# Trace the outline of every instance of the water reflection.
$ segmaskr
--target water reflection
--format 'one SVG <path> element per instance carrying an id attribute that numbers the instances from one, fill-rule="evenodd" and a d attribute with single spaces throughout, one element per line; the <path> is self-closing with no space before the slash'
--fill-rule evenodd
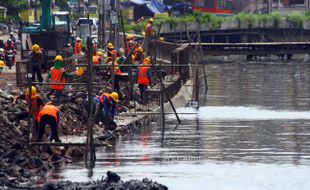
<path id="1" fill-rule="evenodd" d="M 159 182 L 166 184 L 172 189 L 226 189 L 273 189 L 304 189 L 310 185 L 307 179 L 310 163 L 310 140 L 309 83 L 309 64 L 278 64 L 225 63 L 207 65 L 209 89 L 207 98 L 208 104 L 198 110 L 190 108 L 180 108 L 180 112 L 198 113 L 196 114 L 181 115 L 182 124 L 177 126 L 173 116 L 168 117 L 164 143 L 164 148 L 161 148 L 161 128 L 155 123 L 133 135 L 112 141 L 110 147 L 102 148 L 97 150 L 97 161 L 93 177 L 88 179 L 85 175 L 85 170 L 81 165 L 73 164 L 64 166 L 61 175 L 66 179 L 78 181 L 85 181 L 99 178 L 109 169 L 120 173 L 124 179 L 149 177 Z M 292 184 L 289 179 L 293 176 L 295 180 Z M 223 185 L 223 180 L 229 182 Z M 277 175 L 281 177 L 274 178 Z"/>

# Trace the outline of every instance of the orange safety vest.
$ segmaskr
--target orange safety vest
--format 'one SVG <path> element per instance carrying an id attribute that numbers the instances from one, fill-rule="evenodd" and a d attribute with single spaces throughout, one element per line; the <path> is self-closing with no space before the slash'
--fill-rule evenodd
<path id="1" fill-rule="evenodd" d="M 39 107 L 37 102 L 39 98 L 41 98 L 40 96 L 36 95 L 36 97 L 32 98 L 31 99 L 31 105 L 32 113 L 34 117 L 35 120 L 38 120 L 38 116 L 40 109 L 40 107 Z M 25 96 L 26 98 L 27 103 L 29 103 L 29 96 L 27 95 Z"/>
<path id="2" fill-rule="evenodd" d="M 54 68 L 53 66 L 50 70 L 51 78 L 51 83 L 65 83 L 66 81 L 64 77 L 63 76 L 63 72 L 64 74 L 65 70 L 63 67 L 59 70 Z M 51 84 L 50 87 L 50 89 L 54 90 L 58 90 L 59 91 L 64 89 L 64 84 Z"/>
<path id="3" fill-rule="evenodd" d="M 74 47 L 74 55 L 79 54 L 80 54 L 80 53 L 82 50 L 82 43 L 80 42 L 75 42 Z"/>
<path id="4" fill-rule="evenodd" d="M 38 116 L 38 121 L 40 124 L 41 118 L 44 115 L 49 115 L 55 118 L 58 123 L 58 118 L 57 114 L 59 110 L 56 106 L 52 105 L 45 105 L 39 113 Z"/>
<path id="5" fill-rule="evenodd" d="M 92 60 L 93 64 L 99 64 L 101 61 L 101 57 L 97 55 L 96 55 L 92 57 Z"/>
<path id="6" fill-rule="evenodd" d="M 110 94 L 108 93 L 103 93 L 99 98 L 100 103 L 103 104 L 104 102 L 104 97 L 106 97 L 109 102 L 110 100 Z"/>
<path id="7" fill-rule="evenodd" d="M 145 27 L 146 35 L 151 35 L 152 33 L 152 24 L 148 23 L 147 23 Z"/>
<path id="8" fill-rule="evenodd" d="M 114 65 L 114 74 L 118 76 L 121 76 L 122 74 L 121 70 L 120 70 L 119 66 Z"/>
<path id="9" fill-rule="evenodd" d="M 115 60 L 117 58 L 117 54 L 116 50 L 113 49 L 113 50 L 108 51 L 108 57 L 111 57 Z"/>
<path id="10" fill-rule="evenodd" d="M 149 67 L 142 66 L 144 67 L 139 67 L 138 70 L 138 78 L 137 82 L 138 84 L 149 85 L 150 82 L 148 76 Z"/>

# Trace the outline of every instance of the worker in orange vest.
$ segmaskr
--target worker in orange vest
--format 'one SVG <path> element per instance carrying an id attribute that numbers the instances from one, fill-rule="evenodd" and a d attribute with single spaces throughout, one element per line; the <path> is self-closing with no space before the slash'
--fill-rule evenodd
<path id="1" fill-rule="evenodd" d="M 111 42 L 107 44 L 108 56 L 109 58 L 110 56 L 113 60 L 117 60 L 115 59 L 119 56 L 117 56 L 117 52 L 114 48 L 113 44 Z"/>
<path id="2" fill-rule="evenodd" d="M 103 54 L 101 51 L 98 51 L 97 54 L 92 57 L 92 63 L 95 64 L 100 64 L 102 60 Z"/>
<path id="3" fill-rule="evenodd" d="M 150 36 L 152 33 L 153 19 L 154 18 L 149 18 L 148 22 L 145 27 L 145 32 L 146 36 Z"/>
<path id="4" fill-rule="evenodd" d="M 63 65 L 63 60 L 62 56 L 58 55 L 55 58 L 55 62 L 53 67 L 51 68 L 49 73 L 48 74 L 48 78 L 50 79 L 50 83 L 52 83 L 48 86 L 50 87 L 50 91 L 47 95 L 47 97 L 48 99 L 50 95 L 54 93 L 56 94 L 57 102 L 58 105 L 60 103 L 60 99 L 62 95 L 62 92 L 65 86 L 64 83 L 66 83 L 66 79 L 70 77 L 70 74 L 67 72 L 66 71 Z"/>
<path id="5" fill-rule="evenodd" d="M 108 124 L 113 121 L 115 116 L 116 110 L 116 104 L 119 103 L 119 96 L 117 92 L 113 92 L 111 93 L 103 93 L 98 97 L 98 101 L 96 103 L 97 105 L 95 115 L 95 123 L 99 123 L 100 120 L 103 124 L 105 124 L 106 128 L 110 125 Z"/>
<path id="6" fill-rule="evenodd" d="M 29 89 L 27 86 L 26 93 L 14 98 L 15 99 L 13 103 L 15 104 L 20 101 L 19 100 L 19 99 L 26 100 L 27 104 L 27 110 L 29 111 L 24 111 L 16 114 L 11 120 L 22 120 L 28 118 L 29 114 L 30 114 L 33 116 L 34 120 L 34 132 L 35 132 L 34 136 L 36 136 L 39 128 L 38 117 L 39 112 L 42 108 L 44 105 L 43 101 L 39 94 L 38 95 L 36 87 L 32 86 L 31 85 L 31 89 L 29 93 Z M 30 101 L 31 103 L 31 114 L 30 111 L 28 109 L 28 105 Z"/>
<path id="7" fill-rule="evenodd" d="M 140 93 L 141 99 L 142 97 L 142 102 L 143 104 L 146 103 L 145 97 L 144 93 L 147 88 L 150 84 L 151 76 L 151 70 L 149 66 L 147 66 L 151 64 L 150 58 L 146 57 L 143 62 L 143 66 L 139 67 L 138 66 L 137 73 L 137 83 L 139 87 Z"/>
<path id="8" fill-rule="evenodd" d="M 45 131 L 46 125 L 49 125 L 51 128 L 51 135 L 49 139 L 49 140 L 51 143 L 54 139 L 56 143 L 57 142 L 61 142 L 61 140 L 59 138 L 57 129 L 59 125 L 60 116 L 58 108 L 50 103 L 47 103 L 38 114 L 39 130 L 37 141 L 39 142 L 41 141 Z"/>
<path id="9" fill-rule="evenodd" d="M 74 45 L 74 55 L 77 55 L 82 53 L 82 43 L 81 38 L 77 37 L 76 40 L 75 44 Z"/>

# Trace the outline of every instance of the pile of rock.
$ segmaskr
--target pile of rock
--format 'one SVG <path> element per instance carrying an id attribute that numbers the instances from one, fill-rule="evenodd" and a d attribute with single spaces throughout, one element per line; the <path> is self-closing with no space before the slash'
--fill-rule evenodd
<path id="1" fill-rule="evenodd" d="M 25 139 L 21 132 L 8 120 L 8 111 L 12 111 L 9 105 L 10 98 L 2 95 L 0 97 L 0 108 L 2 111 L 0 115 L 0 178 L 0 187 L 5 187 L 5 186 L 13 188 L 18 184 L 27 184 L 27 187 L 37 176 L 43 176 L 52 165 L 48 164 L 47 160 L 53 155 L 53 151 L 48 151 L 47 149 L 43 150 L 36 147 L 28 147 Z"/>
<path id="2" fill-rule="evenodd" d="M 63 181 L 56 184 L 47 184 L 41 188 L 43 189 L 41 190 L 71 190 L 86 189 L 90 189 L 94 190 L 99 189 L 107 189 L 122 190 L 126 189 L 127 190 L 165 190 L 169 189 L 165 186 L 145 178 L 141 181 L 137 180 L 132 180 L 125 182 L 123 182 L 117 174 L 109 171 L 107 173 L 107 177 L 104 179 L 98 180 L 98 181 L 82 183 L 76 183 L 68 181 Z"/>

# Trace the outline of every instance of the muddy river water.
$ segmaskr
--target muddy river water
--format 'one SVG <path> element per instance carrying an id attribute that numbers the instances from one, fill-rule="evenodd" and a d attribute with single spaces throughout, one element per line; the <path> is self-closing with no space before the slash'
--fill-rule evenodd
<path id="1" fill-rule="evenodd" d="M 47 175 L 49 180 L 59 180 L 86 181 L 99 179 L 108 169 L 117 172 L 124 180 L 131 179 L 140 179 L 147 177 L 166 185 L 171 189 L 179 190 L 184 189 L 230 190 L 235 189 L 260 190 L 264 189 L 281 190 L 292 190 L 309 189 L 310 185 L 310 98 L 310 63 L 298 59 L 287 63 L 270 61 L 258 62 L 225 62 L 207 65 L 209 90 L 200 109 L 188 108 L 181 108 L 177 111 L 198 114 L 181 115 L 182 124 L 177 126 L 173 116 L 169 116 L 163 146 L 161 148 L 161 133 L 158 124 L 154 123 L 134 135 L 119 139 L 109 148 L 98 148 L 97 153 L 97 160 L 95 168 L 91 171 L 84 168 L 83 162 L 66 165 L 53 171 Z"/>

